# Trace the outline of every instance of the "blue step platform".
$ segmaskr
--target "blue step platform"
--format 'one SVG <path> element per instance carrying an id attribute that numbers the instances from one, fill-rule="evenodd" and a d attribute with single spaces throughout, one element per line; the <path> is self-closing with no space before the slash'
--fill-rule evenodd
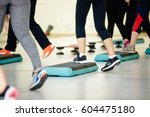
<path id="1" fill-rule="evenodd" d="M 122 62 L 125 61 L 136 59 L 140 58 L 139 57 L 139 54 L 137 52 L 133 53 L 129 53 L 117 51 L 115 52 L 117 56 Z M 94 58 L 96 62 L 106 62 L 108 59 L 108 54 L 106 53 L 101 54 L 96 55 L 96 57 Z"/>
<path id="2" fill-rule="evenodd" d="M 98 67 L 95 62 L 82 63 L 78 64 L 80 63 L 68 62 L 66 63 L 58 64 L 56 65 L 48 66 L 44 68 L 48 73 L 49 76 L 64 77 L 70 77 L 83 74 L 96 71 L 98 70 Z"/>
<path id="3" fill-rule="evenodd" d="M 16 62 L 22 61 L 22 58 L 20 54 L 13 54 L 9 55 L 0 55 L 0 65 L 8 64 Z"/>
<path id="4" fill-rule="evenodd" d="M 150 55 L 150 48 L 147 48 L 145 52 L 146 55 Z"/>

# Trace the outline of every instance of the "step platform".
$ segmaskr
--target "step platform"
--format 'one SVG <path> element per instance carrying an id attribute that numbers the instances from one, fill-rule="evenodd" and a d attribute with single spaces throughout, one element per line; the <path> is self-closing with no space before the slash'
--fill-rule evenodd
<path id="1" fill-rule="evenodd" d="M 115 39 L 117 40 L 113 40 L 113 44 L 116 45 L 116 48 L 122 48 L 123 43 L 123 39 Z M 136 44 L 141 44 L 145 42 L 143 38 L 138 38 L 136 42 Z"/>
<path id="2" fill-rule="evenodd" d="M 44 68 L 48 73 L 49 76 L 62 77 L 71 77 L 87 73 L 97 71 L 98 69 L 98 67 L 96 63 L 94 62 L 82 63 L 78 64 L 80 63 L 69 62 L 65 62 L 67 63 L 58 64 L 50 66 L 48 66 Z"/>
<path id="3" fill-rule="evenodd" d="M 123 39 L 115 39 L 114 41 L 113 39 L 113 44 L 118 44 L 119 42 L 121 46 L 123 43 Z M 143 38 L 138 38 L 136 42 L 136 44 L 140 44 L 145 42 Z"/>
<path id="4" fill-rule="evenodd" d="M 117 56 L 121 61 L 121 62 L 126 61 L 133 60 L 134 59 L 138 59 L 139 57 L 139 56 L 138 52 L 132 53 L 123 52 L 119 51 L 117 51 L 115 52 Z M 101 54 L 96 55 L 96 57 L 94 58 L 96 62 L 106 62 L 108 59 L 108 54 L 106 53 Z"/>
<path id="5" fill-rule="evenodd" d="M 146 55 L 150 55 L 150 48 L 147 48 L 145 52 Z"/>
<path id="6" fill-rule="evenodd" d="M 22 61 L 22 58 L 20 54 L 12 54 L 10 55 L 0 55 L 0 65 L 8 64 Z"/>

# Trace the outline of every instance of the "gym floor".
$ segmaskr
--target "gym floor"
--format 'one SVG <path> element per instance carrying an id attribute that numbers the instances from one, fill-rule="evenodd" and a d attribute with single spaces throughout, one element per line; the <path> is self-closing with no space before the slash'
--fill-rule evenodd
<path id="1" fill-rule="evenodd" d="M 77 76 L 73 77 L 49 77 L 41 89 L 34 91 L 29 91 L 30 84 L 32 83 L 32 66 L 28 56 L 23 49 L 19 43 L 18 45 L 16 53 L 20 53 L 24 60 L 21 62 L 4 65 L 2 65 L 8 82 L 18 88 L 19 92 L 18 100 L 146 100 L 150 99 L 150 55 L 145 55 L 145 49 L 149 46 L 150 40 L 146 34 L 142 34 L 140 37 L 144 38 L 145 42 L 144 44 L 137 44 L 136 49 L 140 55 L 139 59 L 123 62 L 117 67 L 113 70 L 108 72 L 103 73 L 100 70 L 105 64 L 105 62 L 97 63 L 99 69 L 98 71 Z M 67 62 L 72 61 L 76 55 L 73 54 L 69 51 L 73 48 L 65 48 L 63 51 L 65 55 L 55 55 L 58 51 L 56 48 L 51 55 L 47 58 L 41 61 L 44 66 Z M 64 37 L 53 38 L 49 37 L 50 41 L 56 46 L 67 45 L 77 43 L 75 37 L 76 36 L 68 36 Z M 103 45 L 101 43 L 97 43 L 95 53 L 87 53 L 88 61 L 94 61 L 94 57 L 98 54 L 107 52 L 99 46 Z M 87 36 L 87 42 L 92 41 L 99 41 L 100 39 L 96 36 Z M 0 42 L 0 47 L 4 47 L 7 42 Z M 38 46 L 39 51 L 41 57 L 42 53 L 41 48 Z M 113 39 L 120 39 L 117 36 Z M 122 50 L 117 48 L 116 48 L 116 50 Z"/>

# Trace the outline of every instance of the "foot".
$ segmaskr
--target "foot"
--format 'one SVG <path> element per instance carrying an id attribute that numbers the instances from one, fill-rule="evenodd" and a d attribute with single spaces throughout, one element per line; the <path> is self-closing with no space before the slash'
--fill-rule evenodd
<path id="1" fill-rule="evenodd" d="M 85 55 L 82 55 L 80 58 L 79 53 L 75 59 L 74 57 L 73 61 L 76 63 L 87 63 L 87 59 Z"/>
<path id="2" fill-rule="evenodd" d="M 16 100 L 17 96 L 18 96 L 18 92 L 17 89 L 11 86 L 7 89 L 7 90 L 4 97 L 4 100 Z"/>
<path id="3" fill-rule="evenodd" d="M 124 40 L 124 43 L 123 48 L 126 48 L 129 43 L 130 43 L 129 40 L 125 39 L 127 40 Z"/>
<path id="4" fill-rule="evenodd" d="M 109 58 L 106 64 L 106 65 L 100 70 L 104 72 L 112 70 L 115 66 L 120 64 L 122 62 L 118 59 L 119 58 L 115 56 L 114 58 L 110 59 Z"/>
<path id="5" fill-rule="evenodd" d="M 49 45 L 45 48 L 44 48 L 42 57 L 43 59 L 49 56 L 54 49 L 56 47 L 53 45 Z"/>
<path id="6" fill-rule="evenodd" d="M 0 50 L 0 55 L 6 55 L 13 54 L 13 52 L 5 49 L 1 49 L 3 50 Z"/>
<path id="7" fill-rule="evenodd" d="M 135 53 L 135 46 L 133 45 L 128 44 L 125 48 L 122 49 L 123 52 L 134 53 Z"/>
<path id="8" fill-rule="evenodd" d="M 39 72 L 34 72 L 33 75 L 33 82 L 30 88 L 30 90 L 35 90 L 41 88 L 44 83 L 48 77 L 48 76 L 47 72 L 43 69 L 41 70 L 37 71 Z"/>

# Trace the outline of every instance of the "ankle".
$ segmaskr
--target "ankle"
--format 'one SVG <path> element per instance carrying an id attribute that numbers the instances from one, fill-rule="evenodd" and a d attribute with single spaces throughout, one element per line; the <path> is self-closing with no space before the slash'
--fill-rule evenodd
<path id="1" fill-rule="evenodd" d="M 109 59 L 111 59 L 117 56 L 115 55 L 109 55 Z"/>
<path id="2" fill-rule="evenodd" d="M 86 54 L 84 53 L 79 53 L 79 57 L 86 56 Z"/>
<path id="3" fill-rule="evenodd" d="M 4 97 L 6 93 L 10 86 L 8 84 L 0 94 L 0 97 Z"/>

